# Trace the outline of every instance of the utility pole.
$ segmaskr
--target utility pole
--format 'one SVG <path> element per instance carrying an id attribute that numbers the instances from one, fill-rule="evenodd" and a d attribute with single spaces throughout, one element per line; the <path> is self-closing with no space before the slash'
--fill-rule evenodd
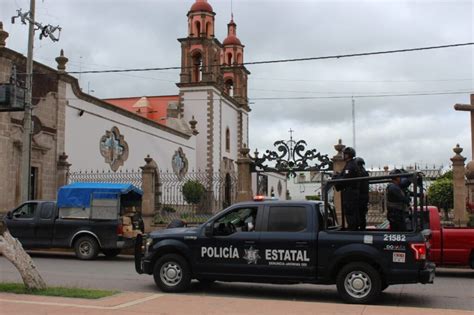
<path id="1" fill-rule="evenodd" d="M 356 149 L 356 135 L 355 118 L 355 101 L 353 97 L 352 98 L 352 123 L 353 143 L 353 147 L 355 151 Z"/>
<path id="2" fill-rule="evenodd" d="M 60 38 L 53 35 L 56 30 L 62 31 L 59 26 L 54 27 L 50 25 L 43 26 L 41 23 L 35 22 L 35 0 L 30 0 L 30 11 L 22 14 L 21 9 L 17 10 L 18 14 L 12 18 L 12 23 L 14 23 L 16 18 L 20 18 L 22 23 L 26 25 L 29 21 L 28 44 L 26 72 L 26 88 L 25 109 L 23 123 L 22 150 L 20 172 L 21 201 L 23 202 L 29 199 L 30 195 L 31 177 L 31 148 L 32 126 L 32 112 L 33 108 L 32 103 L 33 64 L 33 53 L 34 43 L 35 25 L 37 30 L 41 30 L 40 39 L 48 36 L 54 41 L 58 41 Z"/>

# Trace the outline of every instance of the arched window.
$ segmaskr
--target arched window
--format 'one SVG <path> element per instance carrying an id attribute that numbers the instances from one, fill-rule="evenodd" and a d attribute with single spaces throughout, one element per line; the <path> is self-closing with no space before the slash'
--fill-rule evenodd
<path id="1" fill-rule="evenodd" d="M 230 152 L 230 131 L 228 127 L 226 128 L 226 132 L 225 147 L 227 152 Z"/>
<path id="2" fill-rule="evenodd" d="M 242 64 L 243 62 L 242 58 L 242 54 L 240 53 L 238 53 L 237 56 L 237 62 L 238 64 Z"/>
<path id="3" fill-rule="evenodd" d="M 202 57 L 200 53 L 197 53 L 193 55 L 193 65 L 192 78 L 192 82 L 199 82 L 201 81 L 201 77 Z"/>
<path id="4" fill-rule="evenodd" d="M 233 83 L 232 79 L 227 79 L 225 82 L 224 86 L 224 90 L 229 96 L 233 96 Z"/>
<path id="5" fill-rule="evenodd" d="M 195 24 L 196 31 L 197 33 L 197 37 L 201 37 L 201 25 L 199 21 L 196 21 Z"/>
<path id="6" fill-rule="evenodd" d="M 228 65 L 232 65 L 232 53 L 228 53 L 227 56 Z"/>
<path id="7" fill-rule="evenodd" d="M 206 25 L 206 31 L 207 37 L 211 37 L 212 35 L 212 27 L 210 22 L 207 22 Z"/>

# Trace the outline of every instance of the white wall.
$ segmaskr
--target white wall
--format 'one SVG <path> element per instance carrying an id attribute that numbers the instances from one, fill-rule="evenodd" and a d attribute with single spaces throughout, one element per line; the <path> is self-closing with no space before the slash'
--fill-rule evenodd
<path id="1" fill-rule="evenodd" d="M 196 169 L 206 170 L 207 166 L 207 119 L 207 99 L 208 95 L 207 90 L 210 88 L 206 87 L 202 88 L 197 87 L 195 88 L 181 88 L 180 90 L 183 94 L 184 120 L 189 122 L 194 115 L 194 118 L 197 122 L 196 128 L 199 133 L 196 137 Z"/>
<path id="2" fill-rule="evenodd" d="M 213 134 L 213 145 L 212 150 L 214 172 L 217 172 L 221 166 L 221 162 L 224 156 L 236 162 L 238 155 L 238 119 L 240 110 L 226 99 L 221 96 L 221 92 L 212 86 L 205 86 L 203 87 L 188 87 L 179 89 L 183 96 L 184 116 L 185 121 L 191 120 L 193 115 L 197 123 L 197 130 L 199 131 L 196 142 L 197 167 L 203 170 L 207 168 L 207 164 L 208 126 L 208 95 L 213 107 L 213 125 L 211 126 Z M 230 128 L 231 143 L 230 152 L 226 152 L 225 147 L 225 138 L 226 127 Z M 248 144 L 247 118 L 245 117 L 242 142 Z M 245 112 L 244 116 L 248 116 Z"/>
<path id="3" fill-rule="evenodd" d="M 196 168 L 196 139 L 193 135 L 188 139 L 171 133 L 167 131 L 139 121 L 121 114 L 77 98 L 69 84 L 66 89 L 66 96 L 68 103 L 66 110 L 65 150 L 68 155 L 68 160 L 72 165 L 70 170 L 111 170 L 109 165 L 101 154 L 99 145 L 101 137 L 114 126 L 118 128 L 129 148 L 129 154 L 128 158 L 120 169 L 137 169 L 145 164 L 144 158 L 149 154 L 156 162 L 161 170 L 172 170 L 171 161 L 175 151 L 181 146 L 188 160 L 189 170 Z M 79 116 L 79 110 L 84 110 L 83 116 Z"/>
<path id="4" fill-rule="evenodd" d="M 283 175 L 275 173 L 266 173 L 262 172 L 261 174 L 268 176 L 268 196 L 270 196 L 272 186 L 274 188 L 274 192 L 275 196 L 276 197 L 280 200 L 286 200 L 287 180 L 285 175 Z M 252 173 L 252 190 L 255 195 L 257 191 L 257 183 L 256 179 L 257 177 L 257 173 Z M 280 196 L 278 193 L 278 182 L 280 182 L 282 187 L 281 194 Z"/>
<path id="5" fill-rule="evenodd" d="M 221 147 L 222 157 L 226 157 L 236 162 L 238 155 L 238 124 L 239 110 L 233 105 L 225 99 L 222 99 L 221 104 L 222 111 L 221 122 L 221 126 L 222 126 L 220 134 L 221 140 Z M 226 152 L 225 148 L 226 130 L 227 126 L 230 131 L 230 151 Z"/>

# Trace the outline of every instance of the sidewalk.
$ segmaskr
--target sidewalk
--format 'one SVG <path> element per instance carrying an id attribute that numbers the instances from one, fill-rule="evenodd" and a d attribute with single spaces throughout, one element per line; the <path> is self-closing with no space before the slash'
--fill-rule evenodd
<path id="1" fill-rule="evenodd" d="M 181 294 L 157 294 L 130 292 L 125 292 L 112 297 L 94 300 L 23 295 L 0 293 L 0 311 L 1 315 L 38 314 L 85 314 L 89 315 L 126 314 L 184 314 L 188 315 L 201 314 L 223 314 L 227 315 L 236 314 L 269 314 L 273 315 L 284 314 L 296 314 L 300 315 L 307 314 L 335 314 L 388 315 L 396 314 L 405 315 L 436 315 L 447 314 L 451 315 L 458 314 L 472 315 L 473 311 L 466 311 L 424 308 L 400 307 L 373 305 L 357 305 L 326 303 L 253 299 L 201 296 Z"/>

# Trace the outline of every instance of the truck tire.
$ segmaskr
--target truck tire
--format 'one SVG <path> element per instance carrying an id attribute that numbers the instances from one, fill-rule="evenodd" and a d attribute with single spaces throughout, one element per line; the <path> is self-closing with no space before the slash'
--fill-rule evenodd
<path id="1" fill-rule="evenodd" d="M 113 258 L 119 255 L 121 251 L 120 249 L 102 249 L 103 254 L 108 258 Z"/>
<path id="2" fill-rule="evenodd" d="M 360 304 L 365 304 L 370 303 L 377 299 L 381 292 L 381 278 L 379 272 L 370 265 L 364 262 L 353 262 L 355 263 L 350 263 L 342 267 L 337 276 L 336 282 L 338 293 L 346 303 Z"/>
<path id="3" fill-rule="evenodd" d="M 96 258 L 99 252 L 99 245 L 95 238 L 91 236 L 86 235 L 80 237 L 75 241 L 74 245 L 76 257 L 82 260 L 92 260 Z"/>
<path id="4" fill-rule="evenodd" d="M 185 291 L 190 287 L 191 279 L 191 271 L 188 263 L 182 256 L 175 254 L 167 254 L 160 258 L 159 258 L 155 264 L 153 274 L 156 285 L 164 292 L 181 292 Z"/>

